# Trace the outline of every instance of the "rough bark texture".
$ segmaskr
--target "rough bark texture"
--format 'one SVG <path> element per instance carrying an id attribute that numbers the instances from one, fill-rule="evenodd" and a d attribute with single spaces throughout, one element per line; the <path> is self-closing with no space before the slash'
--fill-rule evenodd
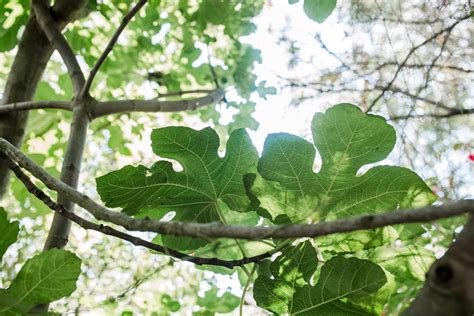
<path id="1" fill-rule="evenodd" d="M 1 104 L 6 104 L 15 102 L 28 101 L 32 99 L 47 63 L 53 51 L 53 48 L 38 24 L 35 14 L 31 14 L 26 26 L 18 47 L 18 51 L 6 83 Z M 28 115 L 27 111 L 13 113 L 0 115 L 0 136 L 6 139 L 17 147 L 21 145 L 25 130 Z M 87 0 L 74 1 L 60 0 L 55 3 L 52 9 L 52 13 L 60 28 L 64 28 L 84 6 Z M 0 161 L 0 198 L 3 196 L 7 189 L 9 177 L 9 170 L 5 162 Z"/>
<path id="2" fill-rule="evenodd" d="M 426 315 L 435 316 L 474 316 L 474 218 L 472 214 L 470 219 L 457 239 L 448 250 L 445 255 L 434 263 L 427 274 L 424 286 L 419 294 L 412 304 L 403 314 L 405 316 L 422 316 Z"/>

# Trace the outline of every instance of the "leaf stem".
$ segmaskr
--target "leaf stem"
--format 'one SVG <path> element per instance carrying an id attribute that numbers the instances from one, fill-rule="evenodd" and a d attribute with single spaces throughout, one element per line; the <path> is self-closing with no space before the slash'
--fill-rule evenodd
<path id="1" fill-rule="evenodd" d="M 257 264 L 254 264 L 246 283 L 243 289 L 243 292 L 241 298 L 239 309 L 239 315 L 242 316 L 243 316 L 243 307 L 246 293 L 250 284 L 251 284 L 253 280 L 253 276 L 256 270 L 257 266 Z"/>
<path id="2" fill-rule="evenodd" d="M 216 210 L 222 222 L 227 225 L 228 224 L 222 212 L 218 203 L 215 203 Z M 244 258 L 248 257 L 247 256 L 246 252 L 242 245 L 241 245 L 237 239 L 233 239 L 240 250 Z M 245 274 L 250 278 L 250 273 L 247 268 L 243 265 L 241 267 Z"/>

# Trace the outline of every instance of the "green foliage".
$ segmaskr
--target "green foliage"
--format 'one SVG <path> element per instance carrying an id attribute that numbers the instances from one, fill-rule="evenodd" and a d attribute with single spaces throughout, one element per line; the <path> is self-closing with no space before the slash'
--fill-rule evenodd
<path id="1" fill-rule="evenodd" d="M 18 33 L 22 25 L 26 23 L 28 16 L 28 9 L 29 3 L 25 0 L 16 0 L 12 1 L 8 0 L 2 0 L 0 3 L 0 52 L 8 51 L 12 49 L 17 45 L 18 41 Z"/>
<path id="2" fill-rule="evenodd" d="M 338 0 L 304 0 L 304 11 L 307 16 L 316 22 L 321 23 L 325 21 L 326 19 L 332 12 L 335 8 Z"/>
<path id="3" fill-rule="evenodd" d="M 80 273 L 81 260 L 74 254 L 63 250 L 53 249 L 42 253 L 26 261 L 17 276 L 13 281 L 9 288 L 0 292 L 0 315 L 23 315 L 39 304 L 48 303 L 69 295 L 76 289 L 76 282 Z"/>
<path id="4" fill-rule="evenodd" d="M 124 83 L 138 87 L 148 80 L 158 84 L 156 90 L 160 93 L 200 87 L 213 87 L 216 80 L 222 87 L 234 85 L 242 96 L 246 97 L 256 89 L 254 82 L 256 78 L 252 73 L 253 63 L 259 60 L 248 45 L 240 44 L 239 37 L 247 35 L 255 30 L 255 26 L 250 20 L 262 10 L 264 0 L 252 1 L 222 0 L 184 1 L 174 0 L 172 1 L 154 1 L 143 8 L 144 14 L 138 14 L 127 28 L 128 41 L 116 45 L 114 52 L 105 63 L 95 85 L 106 82 L 106 86 L 115 89 L 124 89 Z M 76 22 L 73 28 L 67 31 L 66 36 L 74 44 L 73 48 L 81 54 L 89 65 L 93 65 L 102 48 L 98 39 L 109 39 L 115 28 L 105 31 L 104 27 L 92 28 Z M 91 14 L 99 13 L 104 23 L 109 23 L 125 14 L 129 6 L 120 1 L 113 1 L 90 6 Z M 199 59 L 206 54 L 209 49 L 210 57 L 225 66 L 216 66 L 210 65 L 208 60 Z M 110 96 L 110 89 L 106 89 L 104 96 Z M 212 74 L 211 66 L 216 74 L 217 78 Z"/>
<path id="5" fill-rule="evenodd" d="M 242 128 L 232 132 L 227 142 L 225 156 L 219 157 L 219 138 L 210 127 L 199 131 L 184 127 L 168 127 L 154 130 L 152 134 L 152 148 L 155 154 L 178 163 L 183 171 L 176 171 L 177 165 L 170 161 L 160 160 L 151 167 L 139 166 L 127 166 L 97 179 L 97 190 L 107 206 L 118 207 L 139 217 L 168 218 L 173 213 L 173 220 L 207 223 L 215 221 L 253 226 L 270 221 L 279 224 L 335 219 L 429 204 L 435 199 L 433 193 L 415 173 L 405 168 L 390 166 L 378 166 L 367 169 L 367 165 L 384 160 L 394 147 L 396 137 L 394 130 L 382 117 L 363 113 L 358 107 L 350 104 L 339 104 L 322 113 L 317 113 L 312 120 L 313 144 L 297 136 L 281 133 L 267 136 L 260 160 L 246 132 Z M 400 232 L 390 227 L 379 229 L 319 238 L 315 242 L 326 262 L 318 271 L 318 254 L 309 240 L 293 246 L 285 246 L 288 242 L 274 239 L 273 244 L 282 246 L 282 253 L 273 260 L 268 259 L 259 264 L 253 292 L 258 305 L 277 314 L 341 314 L 343 310 L 353 313 L 379 314 L 394 287 L 392 282 L 404 282 L 396 277 L 383 291 L 378 291 L 388 280 L 383 269 L 396 275 L 403 273 L 416 284 L 421 269 L 409 261 L 425 255 L 421 249 L 409 259 L 405 259 L 399 248 L 390 250 L 384 246 L 400 238 Z M 235 259 L 248 254 L 262 253 L 271 249 L 269 243 L 239 242 L 229 239 L 212 241 L 193 238 L 159 236 L 153 241 L 181 250 L 196 250 L 194 255 L 230 259 Z M 316 153 L 317 148 L 322 161 L 319 172 L 314 172 Z M 357 255 L 361 259 L 342 257 L 343 253 Z M 312 287 L 311 279 L 316 273 L 319 281 Z M 376 265 L 379 260 L 383 267 Z"/>
<path id="6" fill-rule="evenodd" d="M 170 312 L 177 312 L 181 307 L 179 301 L 175 300 L 170 296 L 168 294 L 164 294 L 161 298 L 161 302 L 164 307 Z"/>
<path id="7" fill-rule="evenodd" d="M 7 220 L 7 214 L 4 209 L 0 206 L 0 235 L 2 236 L 0 240 L 0 272 L 1 270 L 1 263 L 3 256 L 10 245 L 16 241 L 19 231 L 19 222 L 15 221 L 11 222 Z"/>
<path id="8" fill-rule="evenodd" d="M 228 292 L 226 292 L 219 296 L 218 293 L 218 289 L 213 287 L 209 291 L 205 292 L 204 297 L 198 297 L 197 303 L 201 308 L 197 315 L 206 315 L 211 316 L 217 313 L 228 313 L 232 311 L 239 306 L 240 298 Z"/>

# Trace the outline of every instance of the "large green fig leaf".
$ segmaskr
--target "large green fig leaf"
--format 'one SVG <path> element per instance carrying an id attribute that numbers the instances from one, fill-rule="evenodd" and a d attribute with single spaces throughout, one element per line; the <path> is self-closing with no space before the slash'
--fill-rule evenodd
<path id="1" fill-rule="evenodd" d="M 51 249 L 26 261 L 9 288 L 0 292 L 0 315 L 24 315 L 37 305 L 51 302 L 71 294 L 76 289 L 76 282 L 80 273 L 81 260 L 74 254 L 64 250 L 55 249 Z"/>
<path id="2" fill-rule="evenodd" d="M 308 240 L 295 246 L 288 248 L 272 262 L 268 266 L 264 263 L 260 265 L 259 275 L 254 284 L 253 294 L 257 305 L 278 314 L 285 314 L 292 309 L 292 298 L 297 289 L 309 283 L 312 276 L 316 270 L 318 262 L 316 251 Z"/>
<path id="3" fill-rule="evenodd" d="M 219 140 L 217 133 L 209 127 L 199 131 L 184 127 L 167 127 L 154 130 L 151 137 L 153 151 L 159 156 L 177 161 L 184 171 L 175 171 L 171 162 L 162 160 L 157 162 L 150 168 L 142 166 L 127 166 L 120 170 L 112 172 L 97 179 L 97 189 L 103 201 L 110 207 L 119 207 L 137 212 L 137 216 L 149 216 L 155 218 L 161 218 L 170 212 L 176 212 L 173 220 L 199 222 L 226 221 L 219 205 L 223 205 L 233 211 L 242 212 L 247 211 L 250 203 L 243 181 L 244 174 L 255 173 L 258 160 L 258 154 L 245 130 L 239 129 L 232 132 L 227 143 L 225 157 L 218 156 Z M 205 244 L 205 239 L 164 236 L 161 239 L 164 244 L 177 249 L 186 250 L 195 249 Z"/>
<path id="4" fill-rule="evenodd" d="M 322 268 L 318 281 L 315 286 L 307 285 L 297 289 L 292 299 L 292 303 L 289 311 L 291 315 L 380 315 L 383 307 L 376 303 L 371 298 L 387 281 L 384 271 L 377 265 L 369 261 L 355 258 L 346 258 L 339 256 L 333 258 L 326 262 Z"/>
<path id="5" fill-rule="evenodd" d="M 422 206 L 434 202 L 435 196 L 418 175 L 406 168 L 391 166 L 379 166 L 371 168 L 361 176 L 356 175 L 360 168 L 366 165 L 380 161 L 387 157 L 393 148 L 396 140 L 395 130 L 382 117 L 363 113 L 358 107 L 350 104 L 341 104 L 331 107 L 324 113 L 317 113 L 312 120 L 313 144 L 299 137 L 283 133 L 269 135 L 266 140 L 263 153 L 258 166 L 260 177 L 255 178 L 251 192 L 260 200 L 260 206 L 267 210 L 274 219 L 279 215 L 287 215 L 292 222 L 345 217 L 368 213 L 379 212 L 401 208 Z M 323 165 L 318 173 L 314 173 L 313 169 L 316 152 L 315 147 L 319 150 Z"/>
<path id="6" fill-rule="evenodd" d="M 14 243 L 17 239 L 19 231 L 19 222 L 16 221 L 12 222 L 8 221 L 7 214 L 4 209 L 0 206 L 0 236 L 2 236 L 0 239 L 0 272 L 1 270 L 1 264 L 3 256 L 10 245 Z"/>

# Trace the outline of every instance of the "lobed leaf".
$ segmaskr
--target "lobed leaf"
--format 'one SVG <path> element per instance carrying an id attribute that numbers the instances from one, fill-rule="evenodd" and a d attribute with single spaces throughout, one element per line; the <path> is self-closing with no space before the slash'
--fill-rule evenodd
<path id="1" fill-rule="evenodd" d="M 225 157 L 218 156 L 219 138 L 214 130 L 207 128 L 199 131 L 184 127 L 167 127 L 154 130 L 151 137 L 153 151 L 159 156 L 177 161 L 182 166 L 183 171 L 175 171 L 171 162 L 160 160 L 150 168 L 127 166 L 117 171 L 112 172 L 97 179 L 97 189 L 103 201 L 110 207 L 121 207 L 126 210 L 134 210 L 137 216 L 148 216 L 161 219 L 170 212 L 176 212 L 173 220 L 200 222 L 224 221 L 221 204 L 233 211 L 246 212 L 250 203 L 243 181 L 244 174 L 255 173 L 258 159 L 258 154 L 245 130 L 240 128 L 232 132 L 227 143 Z M 162 236 L 162 242 L 177 249 L 197 249 L 208 241 L 197 238 Z"/>
<path id="2" fill-rule="evenodd" d="M 274 220 L 278 215 L 287 215 L 292 222 L 352 216 L 367 213 L 379 212 L 401 208 L 424 206 L 433 202 L 436 197 L 419 176 L 406 168 L 391 166 L 379 166 L 371 168 L 361 176 L 357 174 L 360 168 L 368 164 L 384 160 L 393 148 L 396 138 L 395 131 L 382 117 L 363 113 L 359 108 L 350 104 L 339 104 L 329 109 L 324 113 L 316 113 L 312 122 L 314 145 L 300 137 L 283 133 L 269 135 L 266 140 L 263 153 L 258 166 L 260 176 L 255 179 L 251 191 L 260 202 L 260 206 L 267 210 Z M 319 173 L 314 173 L 313 169 L 316 152 L 315 145 L 321 155 L 322 165 Z"/>

